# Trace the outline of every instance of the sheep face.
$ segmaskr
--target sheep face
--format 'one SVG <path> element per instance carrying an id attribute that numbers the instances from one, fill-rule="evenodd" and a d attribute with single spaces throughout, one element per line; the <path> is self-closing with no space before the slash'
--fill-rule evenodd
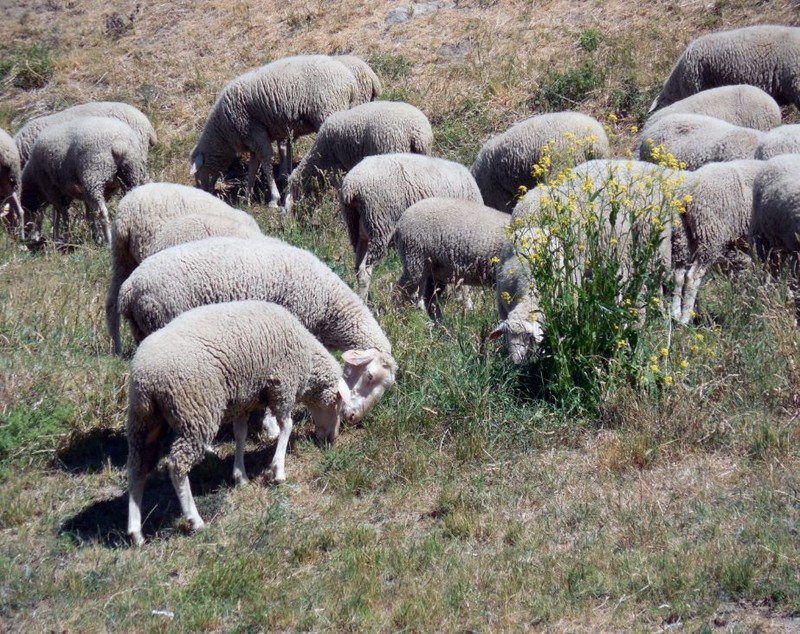
<path id="1" fill-rule="evenodd" d="M 207 192 L 213 192 L 216 183 L 222 171 L 210 157 L 206 157 L 203 152 L 192 152 L 191 161 L 190 175 L 194 176 L 195 182 L 197 187 Z"/>
<path id="2" fill-rule="evenodd" d="M 530 349 L 543 341 L 543 332 L 541 326 L 537 321 L 517 320 L 504 320 L 488 336 L 493 340 L 503 335 L 504 343 L 508 351 L 510 361 L 514 364 L 521 364 L 528 355 Z"/>
<path id="3" fill-rule="evenodd" d="M 351 393 L 349 388 L 343 379 L 340 379 L 337 392 L 334 401 L 327 405 L 310 405 L 308 408 L 311 414 L 315 424 L 315 433 L 318 441 L 325 444 L 333 445 L 338 434 L 340 415 L 343 409 L 347 407 L 351 399 Z"/>
<path id="4" fill-rule="evenodd" d="M 381 397 L 386 390 L 394 384 L 397 366 L 395 361 L 390 354 L 374 349 L 366 350 L 347 350 L 342 356 L 345 362 L 344 371 L 344 379 L 350 389 L 350 401 L 344 405 L 343 413 L 346 420 L 351 423 L 357 423 L 368 413 Z"/>

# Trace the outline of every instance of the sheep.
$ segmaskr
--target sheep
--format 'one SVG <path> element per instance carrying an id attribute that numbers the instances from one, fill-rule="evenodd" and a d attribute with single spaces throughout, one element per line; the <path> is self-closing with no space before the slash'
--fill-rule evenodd
<path id="1" fill-rule="evenodd" d="M 22 237 L 23 225 L 23 212 L 18 193 L 21 180 L 21 171 L 19 153 L 12 137 L 0 128 L 0 207 L 4 207 L 8 202 L 10 212 L 12 216 L 8 226 Z M 5 213 L 0 209 L 0 217 L 4 217 Z"/>
<path id="2" fill-rule="evenodd" d="M 492 138 L 483 145 L 471 169 L 486 205 L 511 214 L 521 186 L 532 188 L 540 180 L 532 175 L 532 167 L 539 162 L 546 144 L 555 153 L 565 153 L 575 154 L 576 162 L 597 158 L 603 158 L 609 156 L 609 142 L 601 124 L 591 117 L 577 112 L 559 112 L 534 116 L 516 124 L 505 132 Z"/>
<path id="3" fill-rule="evenodd" d="M 287 307 L 328 349 L 344 350 L 345 379 L 352 392 L 353 411 L 363 417 L 394 382 L 397 365 L 391 354 L 391 344 L 366 306 L 341 279 L 313 254 L 272 238 L 252 239 L 213 237 L 176 246 L 152 255 L 143 261 L 124 283 L 119 291 L 118 310 L 130 323 L 137 343 L 150 333 L 164 326 L 179 314 L 203 304 L 249 299 L 275 302 Z"/>
<path id="4" fill-rule="evenodd" d="M 363 104 L 368 102 L 377 100 L 382 92 L 382 86 L 380 80 L 371 67 L 364 60 L 352 55 L 336 55 L 331 58 L 344 65 L 353 74 L 357 81 L 359 88 L 359 92 L 356 104 Z"/>
<path id="5" fill-rule="evenodd" d="M 51 204 L 55 207 L 53 234 L 55 239 L 61 238 L 60 224 L 63 217 L 68 229 L 69 221 L 67 210 L 71 198 L 81 198 L 87 205 L 87 220 L 94 232 L 94 218 L 99 210 L 103 241 L 110 243 L 111 237 L 109 215 L 105 200 L 121 186 L 127 190 L 148 181 L 146 162 L 135 132 L 126 124 L 114 118 L 98 117 L 81 117 L 48 127 L 40 133 L 22 173 L 22 206 L 26 214 L 30 214 L 37 233 L 41 231 L 42 215 L 41 210 L 44 205 Z"/>
<path id="6" fill-rule="evenodd" d="M 205 446 L 212 441 L 223 422 L 232 422 L 235 438 L 234 476 L 237 483 L 247 481 L 244 465 L 244 448 L 247 431 L 247 413 L 267 405 L 280 423 L 280 437 L 271 465 L 272 478 L 277 484 L 286 481 L 285 455 L 293 424 L 291 415 L 294 402 L 304 403 L 311 411 L 319 441 L 334 444 L 338 431 L 340 411 L 356 417 L 350 406 L 350 394 L 337 361 L 302 325 L 289 311 L 279 305 L 258 301 L 243 301 L 201 306 L 186 312 L 143 341 L 131 363 L 127 420 L 129 508 L 128 533 L 135 545 L 143 544 L 141 509 L 145 480 L 157 461 L 158 443 L 169 427 L 174 433 L 169 454 L 169 472 L 185 518 L 194 531 L 205 527 L 194 503 L 187 474 L 203 458 Z"/>
<path id="7" fill-rule="evenodd" d="M 742 84 L 744 85 L 722 86 L 705 90 L 689 96 L 659 110 L 650 115 L 644 125 L 645 129 L 666 116 L 673 114 L 698 114 L 717 118 L 737 126 L 763 131 L 767 131 L 781 124 L 781 109 L 771 96 L 758 87 Z"/>
<path id="8" fill-rule="evenodd" d="M 741 160 L 729 162 L 708 164 L 688 175 L 686 181 L 676 190 L 676 198 L 684 202 L 685 210 L 679 214 L 672 233 L 673 296 L 671 312 L 673 319 L 687 324 L 691 317 L 699 287 L 708 268 L 725 257 L 726 253 L 746 247 L 753 200 L 753 182 L 765 163 L 754 160 Z"/>
<path id="9" fill-rule="evenodd" d="M 109 117 L 120 120 L 128 125 L 137 133 L 146 158 L 148 149 L 157 143 L 157 135 L 151 123 L 143 113 L 133 106 L 120 102 L 90 102 L 84 104 L 80 104 L 52 114 L 40 116 L 30 120 L 16 133 L 14 138 L 20 154 L 21 168 L 26 164 L 35 143 L 42 131 L 47 128 L 76 118 L 87 117 Z"/>
<path id="10" fill-rule="evenodd" d="M 434 321 L 440 320 L 439 295 L 444 292 L 447 284 L 481 285 L 494 284 L 494 263 L 509 245 L 507 231 L 510 218 L 505 213 L 472 201 L 434 197 L 417 202 L 404 211 L 397 223 L 395 241 L 403 269 L 397 288 L 401 295 L 418 300 Z"/>
<path id="11" fill-rule="evenodd" d="M 768 160 L 753 182 L 753 201 L 749 240 L 754 252 L 761 261 L 768 261 L 775 275 L 783 263 L 788 262 L 790 269 L 790 281 L 795 298 L 795 319 L 800 327 L 800 302 L 797 298 L 800 272 L 800 183 L 800 154 L 784 154 Z"/>
<path id="12" fill-rule="evenodd" d="M 781 105 L 793 103 L 800 108 L 800 28 L 775 25 L 760 25 L 707 34 L 696 39 L 688 45 L 673 68 L 660 93 L 650 108 L 651 112 L 705 89 L 726 85 L 747 84 L 756 86 L 767 92 Z"/>
<path id="13" fill-rule="evenodd" d="M 482 203 L 480 191 L 468 169 L 457 163 L 443 159 L 408 153 L 369 156 L 357 164 L 343 179 L 340 194 L 340 207 L 355 254 L 355 265 L 359 297 L 367 299 L 373 267 L 384 255 L 392 238 L 396 223 L 403 211 L 420 200 L 434 196 L 456 198 Z"/>
<path id="14" fill-rule="evenodd" d="M 249 152 L 248 192 L 252 192 L 258 170 L 262 164 L 270 168 L 272 164 L 272 144 L 317 131 L 328 116 L 338 111 L 348 109 L 359 102 L 359 87 L 355 77 L 345 65 L 327 56 L 307 55 L 280 59 L 237 77 L 225 86 L 213 106 L 196 145 L 191 153 L 191 171 L 198 187 L 211 192 L 220 175 L 237 155 Z M 271 169 L 264 169 L 270 191 L 269 207 L 277 207 L 280 197 Z"/>
<path id="15" fill-rule="evenodd" d="M 310 195 L 314 189 L 322 187 L 326 178 L 331 179 L 334 185 L 339 185 L 338 172 L 347 172 L 366 156 L 393 153 L 404 153 L 430 154 L 433 141 L 433 132 L 427 117 L 417 108 L 407 103 L 378 101 L 364 104 L 332 115 L 321 126 L 312 147 L 289 178 L 289 195 L 295 199 L 305 195 Z M 287 212 L 291 207 L 291 198 L 286 202 Z"/>
<path id="16" fill-rule="evenodd" d="M 641 160 L 646 161 L 658 162 L 664 151 L 671 154 L 689 170 L 694 170 L 707 163 L 753 158 L 757 147 L 764 133 L 757 130 L 736 126 L 715 118 L 697 114 L 673 114 L 664 117 L 644 130 L 640 137 L 639 154 Z"/>
<path id="17" fill-rule="evenodd" d="M 491 338 L 504 337 L 512 362 L 519 363 L 526 357 L 532 343 L 541 341 L 543 332 L 539 319 L 539 300 L 527 269 L 527 252 L 541 236 L 546 236 L 548 242 L 558 249 L 558 239 L 538 227 L 542 198 L 557 195 L 563 200 L 571 193 L 575 196 L 576 210 L 587 210 L 593 204 L 596 212 L 611 222 L 612 213 L 617 213 L 612 230 L 619 242 L 619 251 L 624 258 L 633 238 L 628 213 L 612 212 L 618 205 L 611 204 L 614 199 L 629 198 L 635 207 L 647 211 L 641 217 L 642 221 L 653 221 L 653 214 L 666 215 L 664 205 L 670 205 L 672 190 L 686 180 L 684 173 L 657 165 L 631 160 L 592 160 L 576 166 L 567 178 L 554 188 L 541 185 L 529 191 L 516 205 L 512 215 L 514 249 L 504 254 L 496 285 L 497 304 L 501 322 L 490 334 Z M 659 261 L 668 271 L 671 266 L 671 242 L 672 222 L 665 222 L 661 232 L 658 254 Z M 622 261 L 622 275 L 629 275 L 629 262 Z M 581 271 L 575 268 L 575 284 L 580 281 Z"/>
<path id="18" fill-rule="evenodd" d="M 800 124 L 784 125 L 777 127 L 763 135 L 760 142 L 755 151 L 755 159 L 760 160 L 768 160 L 781 154 L 791 154 L 800 153 Z"/>
<path id="19" fill-rule="evenodd" d="M 112 224 L 111 257 L 111 277 L 105 305 L 107 323 L 116 356 L 122 354 L 119 314 L 117 310 L 117 301 L 120 287 L 130 274 L 145 258 L 167 246 L 198 239 L 197 229 L 202 229 L 202 225 L 195 221 L 191 228 L 180 229 L 179 224 L 171 224 L 175 219 L 191 216 L 201 216 L 208 227 L 209 221 L 218 223 L 207 233 L 215 235 L 232 235 L 240 235 L 242 231 L 254 235 L 260 233 L 257 222 L 248 214 L 233 208 L 214 196 L 196 188 L 170 183 L 149 183 L 132 189 L 120 201 Z M 226 227 L 215 221 L 210 221 L 210 217 L 231 222 Z"/>

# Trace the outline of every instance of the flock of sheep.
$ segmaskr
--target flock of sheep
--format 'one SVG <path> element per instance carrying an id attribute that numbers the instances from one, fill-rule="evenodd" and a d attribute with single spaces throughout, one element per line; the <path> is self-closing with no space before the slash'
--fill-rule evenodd
<path id="1" fill-rule="evenodd" d="M 672 317 L 687 323 L 704 273 L 732 249 L 751 243 L 760 258 L 777 251 L 794 259 L 800 248 L 800 126 L 781 125 L 780 103 L 800 104 L 800 27 L 760 26 L 706 35 L 691 43 L 674 67 L 641 133 L 640 161 L 613 159 L 603 126 L 587 115 L 569 111 L 531 117 L 486 142 L 471 168 L 430 155 L 434 135 L 425 114 L 410 104 L 378 101 L 380 80 L 364 61 L 351 56 L 308 55 L 280 59 L 232 80 L 219 94 L 189 160 L 197 188 L 169 183 L 147 183 L 147 155 L 157 136 L 145 115 L 129 105 L 111 102 L 85 104 L 29 121 L 13 138 L 0 131 L 0 189 L 7 228 L 22 240 L 41 240 L 43 210 L 52 205 L 54 240 L 69 235 L 69 201 L 82 199 L 95 241 L 111 243 L 112 268 L 105 313 L 115 353 L 122 354 L 121 317 L 129 323 L 138 348 L 131 365 L 128 418 L 129 535 L 142 544 L 141 507 L 145 478 L 157 463 L 159 442 L 169 428 L 175 433 L 167 464 L 184 516 L 195 530 L 204 526 L 192 497 L 187 474 L 209 448 L 221 423 L 232 422 L 235 440 L 234 480 L 245 481 L 244 448 L 249 413 L 262 409 L 267 436 L 278 441 L 271 468 L 275 482 L 285 481 L 285 457 L 295 403 L 303 403 L 312 416 L 319 441 L 334 443 L 340 419 L 359 422 L 394 382 L 397 369 L 390 343 L 366 303 L 372 271 L 393 241 L 403 265 L 397 294 L 418 303 L 436 320 L 442 315 L 439 300 L 447 284 L 495 286 L 500 323 L 491 336 L 504 338 L 512 361 L 521 362 L 548 327 L 538 319 L 536 297 L 509 229 L 512 219 L 522 218 L 530 231 L 546 191 L 531 170 L 546 146 L 557 153 L 577 137 L 584 140 L 572 178 L 597 177 L 629 182 L 670 169 L 652 163 L 654 142 L 687 166 L 677 196 L 689 202 L 677 222 L 665 227 L 660 255 L 674 272 Z M 211 193 L 233 159 L 248 154 L 248 193 L 262 167 L 269 184 L 269 205 L 290 213 L 293 203 L 331 185 L 338 189 L 342 216 L 354 251 L 357 293 L 312 253 L 263 234 L 252 217 L 225 204 Z M 316 131 L 315 143 L 292 172 L 293 139 Z M 277 144 L 279 171 L 289 179 L 282 193 L 273 175 L 273 142 Z M 118 189 L 127 190 L 110 222 L 106 200 Z M 329 351 L 342 351 L 343 367 Z M 521 184 L 530 191 L 518 202 Z"/>

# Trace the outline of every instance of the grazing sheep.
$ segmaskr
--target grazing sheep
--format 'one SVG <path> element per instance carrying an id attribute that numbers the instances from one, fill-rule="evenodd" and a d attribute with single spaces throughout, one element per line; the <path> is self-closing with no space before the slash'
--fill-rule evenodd
<path id="1" fill-rule="evenodd" d="M 307 55 L 280 59 L 238 77 L 225 86 L 214 104 L 197 143 L 191 154 L 191 170 L 198 186 L 207 191 L 212 191 L 218 178 L 238 154 L 250 154 L 248 177 L 248 192 L 252 192 L 258 170 L 262 164 L 267 167 L 264 171 L 270 191 L 269 207 L 277 207 L 280 197 L 272 172 L 272 141 L 279 142 L 318 131 L 325 119 L 335 112 L 347 109 L 359 103 L 359 87 L 355 77 L 345 65 L 327 56 Z"/>
<path id="2" fill-rule="evenodd" d="M 297 199 L 325 185 L 326 179 L 334 178 L 333 185 L 339 185 L 337 172 L 347 173 L 366 156 L 393 153 L 404 153 L 429 154 L 433 141 L 433 132 L 427 117 L 417 108 L 407 103 L 378 101 L 361 105 L 332 115 L 321 126 L 312 147 L 289 178 L 289 195 Z M 286 204 L 287 212 L 291 206 L 290 198 Z"/>
<path id="3" fill-rule="evenodd" d="M 395 381 L 396 364 L 391 354 L 391 345 L 377 322 L 366 306 L 341 279 L 312 253 L 271 238 L 252 240 L 217 237 L 179 245 L 152 255 L 143 261 L 121 286 L 117 310 L 130 322 L 136 342 L 168 323 L 178 315 L 199 305 L 250 299 L 276 302 L 287 308 L 329 349 L 344 350 L 345 378 L 352 392 L 352 407 L 362 417 Z"/>
<path id="4" fill-rule="evenodd" d="M 767 131 L 781 124 L 781 109 L 771 96 L 759 88 L 748 85 L 734 85 L 708 89 L 689 96 L 661 109 L 649 116 L 644 127 L 649 127 L 664 117 L 673 114 L 697 114 L 713 117 L 737 126 L 763 131 Z"/>
<path id="5" fill-rule="evenodd" d="M 560 112 L 534 116 L 512 126 L 509 130 L 492 138 L 483 145 L 471 169 L 486 205 L 510 213 L 513 209 L 521 186 L 532 188 L 539 180 L 532 175 L 532 167 L 541 160 L 543 150 L 550 141 L 552 153 L 557 156 L 561 153 L 575 154 L 574 158 L 576 163 L 595 158 L 603 158 L 609 155 L 609 142 L 601 124 L 591 117 L 577 112 Z"/>
<path id="6" fill-rule="evenodd" d="M 72 199 L 79 198 L 87 204 L 87 221 L 95 232 L 94 218 L 99 210 L 102 229 L 102 238 L 108 244 L 111 239 L 110 223 L 106 200 L 120 188 L 128 189 L 147 182 L 146 160 L 135 132 L 127 124 L 110 117 L 80 117 L 47 128 L 40 133 L 22 173 L 22 206 L 26 214 L 30 214 L 36 231 L 40 234 L 43 215 L 41 208 L 49 203 L 55 207 L 53 234 L 55 239 L 60 239 L 62 217 L 69 231 L 68 205 Z"/>
<path id="7" fill-rule="evenodd" d="M 111 278 L 106 298 L 106 319 L 116 355 L 122 355 L 119 315 L 117 301 L 120 287 L 130 274 L 145 258 L 167 246 L 199 239 L 198 231 L 203 226 L 196 221 L 184 230 L 171 222 L 179 218 L 190 216 L 201 216 L 208 224 L 210 217 L 228 221 L 239 231 L 255 234 L 259 233 L 259 228 L 255 220 L 248 214 L 233 208 L 214 196 L 196 188 L 170 183 L 151 183 L 134 188 L 120 200 L 112 225 L 111 258 Z M 232 235 L 223 226 L 216 224 L 209 235 Z"/>
<path id="8" fill-rule="evenodd" d="M 639 152 L 640 160 L 658 162 L 662 154 L 662 150 L 674 156 L 677 161 L 684 163 L 687 170 L 694 170 L 708 163 L 752 158 L 764 133 L 752 129 L 735 126 L 724 121 L 703 115 L 687 114 L 674 114 L 665 117 L 645 129 L 640 138 Z"/>
<path id="9" fill-rule="evenodd" d="M 538 299 L 527 266 L 524 255 L 509 253 L 498 267 L 496 274 L 495 290 L 496 306 L 500 320 L 499 324 L 489 335 L 490 339 L 494 340 L 502 336 L 511 362 L 518 365 L 524 361 L 532 344 L 540 344 L 543 339 L 543 332 L 540 321 Z"/>
<path id="10" fill-rule="evenodd" d="M 370 66 L 363 60 L 356 56 L 350 55 L 338 55 L 331 58 L 346 66 L 355 77 L 359 87 L 358 96 L 356 104 L 361 104 L 377 100 L 382 92 L 382 86 L 379 78 Z"/>
<path id="11" fill-rule="evenodd" d="M 676 190 L 676 198 L 685 200 L 685 211 L 679 214 L 672 233 L 673 294 L 671 314 L 673 318 L 687 324 L 691 317 L 699 287 L 708 268 L 724 258 L 728 253 L 746 248 L 753 200 L 753 182 L 764 165 L 763 161 L 741 160 L 731 162 L 707 164 L 688 176 L 685 183 Z"/>
<path id="12" fill-rule="evenodd" d="M 630 199 L 632 208 L 645 210 L 641 217 L 641 222 L 652 222 L 653 214 L 666 213 L 664 206 L 670 204 L 671 190 L 683 182 L 685 175 L 677 171 L 649 163 L 629 160 L 593 160 L 576 166 L 568 177 L 555 188 L 543 186 L 530 190 L 516 206 L 512 215 L 515 249 L 505 255 L 496 286 L 497 301 L 501 322 L 491 334 L 492 338 L 504 336 L 512 361 L 518 363 L 524 359 L 532 343 L 541 339 L 542 329 L 537 316 L 539 302 L 526 269 L 527 252 L 542 233 L 538 220 L 543 197 L 552 198 L 557 194 L 562 201 L 572 194 L 577 210 L 587 210 L 594 204 L 594 212 L 611 223 L 612 209 L 619 207 L 613 200 Z M 627 213 L 618 213 L 613 229 L 623 261 L 622 273 L 629 275 L 627 258 L 633 234 Z M 666 222 L 661 232 L 658 256 L 660 261 L 668 271 L 671 266 L 671 242 L 672 222 Z"/>
<path id="13" fill-rule="evenodd" d="M 800 28 L 775 25 L 760 25 L 707 34 L 696 39 L 688 45 L 673 68 L 659 95 L 651 106 L 651 112 L 706 89 L 727 85 L 747 84 L 756 86 L 767 92 L 780 104 L 793 103 L 800 108 Z"/>
<path id="14" fill-rule="evenodd" d="M 188 478 L 189 471 L 203 458 L 205 447 L 213 440 L 222 422 L 232 422 L 236 443 L 233 475 L 238 483 L 248 481 L 243 463 L 248 412 L 267 406 L 276 416 L 280 426 L 280 435 L 271 466 L 274 482 L 285 482 L 285 455 L 293 425 L 291 414 L 295 401 L 308 406 L 314 420 L 318 440 L 332 444 L 337 437 L 340 410 L 353 415 L 349 405 L 349 390 L 342 377 L 341 367 L 329 352 L 284 307 L 260 301 L 243 301 L 202 306 L 186 312 L 142 342 L 131 364 L 127 426 L 129 505 L 128 532 L 136 546 L 142 544 L 141 510 L 145 479 L 157 462 L 159 441 L 170 428 L 174 433 L 169 456 L 169 472 L 185 518 L 195 531 L 205 526 L 195 506 Z"/>
<path id="15" fill-rule="evenodd" d="M 18 194 L 21 180 L 21 173 L 19 153 L 12 137 L 0 128 L 0 218 L 5 216 L 3 209 L 8 202 L 11 216 L 8 226 L 22 237 L 23 227 L 23 212 Z"/>
<path id="16" fill-rule="evenodd" d="M 35 142 L 43 130 L 53 125 L 57 125 L 76 118 L 89 117 L 109 117 L 120 120 L 130 126 L 136 133 L 139 138 L 145 157 L 149 148 L 156 144 L 157 138 L 155 130 L 146 116 L 136 108 L 128 104 L 120 102 L 91 102 L 80 104 L 52 114 L 36 117 L 27 122 L 16 134 L 14 138 L 19 150 L 22 168 L 26 164 Z"/>
<path id="17" fill-rule="evenodd" d="M 755 151 L 755 159 L 760 160 L 768 160 L 776 156 L 783 154 L 793 154 L 800 153 L 800 124 L 784 125 L 777 127 L 763 135 L 760 142 Z"/>
<path id="18" fill-rule="evenodd" d="M 393 236 L 396 223 L 402 213 L 415 202 L 434 196 L 456 198 L 482 203 L 480 191 L 468 169 L 457 163 L 443 159 L 408 153 L 369 156 L 356 165 L 343 179 L 340 195 L 341 209 L 354 252 L 359 296 L 366 301 L 373 267 L 384 255 Z"/>
<path id="19" fill-rule="evenodd" d="M 397 286 L 401 294 L 420 302 L 431 318 L 438 321 L 441 317 L 439 298 L 448 284 L 481 285 L 494 284 L 495 264 L 502 252 L 510 247 L 507 231 L 510 218 L 507 214 L 473 201 L 443 198 L 429 198 L 416 203 L 403 212 L 397 224 L 394 240 L 404 269 Z"/>
<path id="20" fill-rule="evenodd" d="M 795 315 L 798 326 L 800 326 L 800 301 L 797 296 L 800 279 L 800 219 L 800 154 L 785 154 L 769 159 L 758 174 L 753 184 L 753 203 L 750 224 L 750 242 L 758 258 L 763 261 L 768 260 L 775 274 L 783 264 L 789 263 L 792 287 L 795 295 Z"/>

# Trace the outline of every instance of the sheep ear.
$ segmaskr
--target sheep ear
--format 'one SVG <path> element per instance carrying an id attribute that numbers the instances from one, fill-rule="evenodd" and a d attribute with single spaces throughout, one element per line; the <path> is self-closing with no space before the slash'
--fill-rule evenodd
<path id="1" fill-rule="evenodd" d="M 342 355 L 343 360 L 352 366 L 360 366 L 365 365 L 370 362 L 375 358 L 375 351 L 371 349 L 369 350 L 362 350 L 353 349 L 345 351 Z"/>
<path id="2" fill-rule="evenodd" d="M 336 396 L 337 403 L 345 402 L 349 402 L 351 393 L 349 388 L 346 382 L 342 379 L 340 379 Z"/>
<path id="3" fill-rule="evenodd" d="M 190 171 L 190 175 L 195 175 L 202 166 L 204 161 L 204 155 L 202 152 L 198 152 L 194 157 L 191 164 Z"/>
<path id="4" fill-rule="evenodd" d="M 489 339 L 493 341 L 502 336 L 505 332 L 507 327 L 506 322 L 501 322 L 496 328 L 489 333 Z"/>

